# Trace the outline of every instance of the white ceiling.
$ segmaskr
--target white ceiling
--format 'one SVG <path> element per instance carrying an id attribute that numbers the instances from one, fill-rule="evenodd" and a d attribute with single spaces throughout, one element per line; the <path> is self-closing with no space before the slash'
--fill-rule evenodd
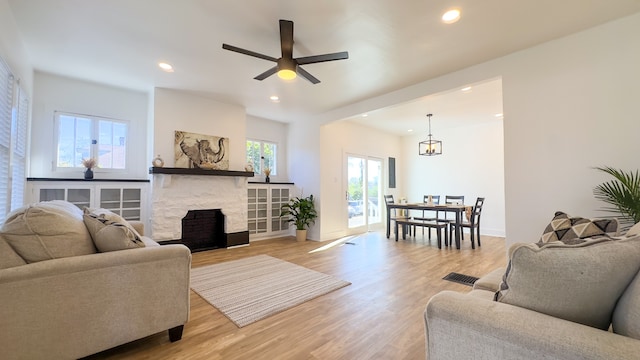
<path id="1" fill-rule="evenodd" d="M 145 91 L 158 87 L 191 91 L 217 100 L 244 106 L 249 115 L 290 123 L 380 95 L 640 11 L 640 0 L 589 1 L 585 0 L 438 0 L 321 0 L 255 0 L 235 1 L 209 0 L 120 0 L 98 1 L 74 0 L 8 0 L 32 63 L 37 70 Z M 420 100 L 414 104 L 372 112 L 369 117 L 358 121 L 401 134 L 411 127 L 426 126 L 425 113 L 434 112 L 433 123 L 453 124 L 454 119 L 463 119 L 462 112 L 492 116 L 497 111 L 496 95 L 488 92 L 500 89 L 500 81 L 491 81 L 464 94 L 457 90 Z M 323 82 L 314 86 L 300 77 L 288 83 L 273 75 L 262 82 L 252 78 L 271 67 L 274 63 L 221 49 L 222 42 L 275 57 L 280 57 L 278 19 L 294 20 L 294 57 L 349 51 L 349 59 L 302 66 Z M 461 21 L 446 26 L 439 20 L 442 13 L 454 5 L 462 10 Z M 155 65 L 160 61 L 167 61 L 175 67 L 175 73 L 164 73 Z M 274 103 L 269 100 L 270 95 L 279 95 L 280 102 Z"/>

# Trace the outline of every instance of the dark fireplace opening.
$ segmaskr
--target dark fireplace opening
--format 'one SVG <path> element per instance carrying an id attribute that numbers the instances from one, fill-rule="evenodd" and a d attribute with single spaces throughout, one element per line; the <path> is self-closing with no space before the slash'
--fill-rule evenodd
<path id="1" fill-rule="evenodd" d="M 188 247 L 193 252 L 226 247 L 225 224 L 225 216 L 220 209 L 205 209 L 203 210 L 189 210 L 182 220 L 182 238 L 180 242 Z"/>

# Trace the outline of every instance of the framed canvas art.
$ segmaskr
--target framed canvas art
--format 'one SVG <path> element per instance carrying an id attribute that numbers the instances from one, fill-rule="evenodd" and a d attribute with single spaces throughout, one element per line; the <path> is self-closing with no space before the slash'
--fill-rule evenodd
<path id="1" fill-rule="evenodd" d="M 209 135 L 199 134 L 175 130 L 175 144 L 174 148 L 175 156 L 175 167 L 180 168 L 200 168 L 204 169 L 229 170 L 229 140 L 228 138 Z"/>

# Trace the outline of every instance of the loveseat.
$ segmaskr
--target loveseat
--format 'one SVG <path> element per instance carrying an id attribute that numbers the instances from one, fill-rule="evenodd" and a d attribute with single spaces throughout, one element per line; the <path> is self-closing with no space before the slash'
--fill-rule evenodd
<path id="1" fill-rule="evenodd" d="M 171 341 L 179 340 L 189 315 L 189 283 L 191 256 L 189 249 L 181 245 L 161 246 L 143 234 L 141 223 L 130 223 L 105 209 L 88 209 L 84 212 L 74 205 L 63 201 L 52 201 L 29 205 L 10 214 L 0 230 L 0 339 L 0 359 L 74 359 L 93 354 L 150 335 L 167 330 Z"/>
<path id="2" fill-rule="evenodd" d="M 623 236 L 607 234 L 569 239 L 555 239 L 544 241 L 545 234 L 539 243 L 515 244 L 509 248 L 509 262 L 507 268 L 500 268 L 480 278 L 469 293 L 443 291 L 430 298 L 424 313 L 428 360 L 458 359 L 640 359 L 640 225 L 636 225 Z M 566 228 L 557 232 L 562 235 Z"/>

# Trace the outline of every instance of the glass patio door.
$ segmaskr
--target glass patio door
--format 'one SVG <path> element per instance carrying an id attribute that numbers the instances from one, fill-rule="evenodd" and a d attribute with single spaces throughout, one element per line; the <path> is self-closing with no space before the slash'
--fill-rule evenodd
<path id="1" fill-rule="evenodd" d="M 347 205 L 348 228 L 350 233 L 366 232 L 376 225 L 381 225 L 381 210 L 382 186 L 381 182 L 382 176 L 382 161 L 378 159 L 364 157 L 352 155 L 348 155 L 346 160 L 347 164 L 346 195 Z"/>

